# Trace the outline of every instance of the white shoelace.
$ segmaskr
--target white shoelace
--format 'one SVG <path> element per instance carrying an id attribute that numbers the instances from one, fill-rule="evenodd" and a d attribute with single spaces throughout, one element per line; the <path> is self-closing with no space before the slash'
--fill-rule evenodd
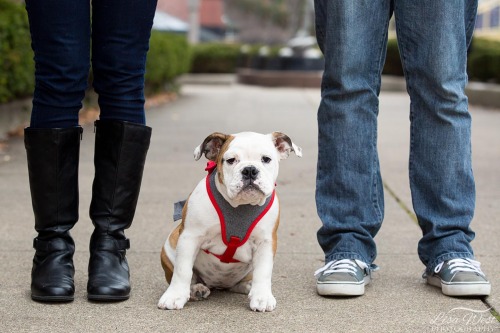
<path id="1" fill-rule="evenodd" d="M 473 272 L 484 276 L 484 274 L 480 268 L 480 262 L 470 259 L 462 259 L 453 259 L 449 261 L 449 267 L 452 274 L 456 272 Z M 436 266 L 434 270 L 436 274 L 440 272 L 445 262 L 442 262 Z"/>
<path id="2" fill-rule="evenodd" d="M 361 268 L 365 270 L 368 268 L 367 264 L 359 260 L 343 259 L 341 260 L 336 260 L 328 262 L 326 265 L 316 271 L 314 274 L 316 277 L 323 273 L 325 274 L 338 273 L 351 273 L 356 274 L 357 268 L 356 264 Z"/>

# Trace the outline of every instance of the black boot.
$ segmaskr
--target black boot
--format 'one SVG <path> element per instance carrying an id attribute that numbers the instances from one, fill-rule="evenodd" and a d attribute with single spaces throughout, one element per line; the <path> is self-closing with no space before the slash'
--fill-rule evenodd
<path id="1" fill-rule="evenodd" d="M 32 299 L 39 301 L 72 301 L 74 297 L 74 277 L 73 255 L 75 247 L 69 231 L 78 220 L 78 167 L 81 136 L 83 131 L 81 127 L 63 129 L 25 129 L 25 144 L 27 156 L 29 179 L 35 222 L 35 228 L 39 235 L 34 240 L 34 247 L 36 251 L 33 261 L 32 273 L 31 294 Z"/>
<path id="2" fill-rule="evenodd" d="M 94 162 L 95 166 L 95 174 L 90 212 L 95 229 L 92 235 L 90 245 L 89 279 L 87 288 L 89 300 L 102 301 L 116 301 L 128 299 L 130 294 L 129 269 L 125 255 L 129 245 L 129 240 L 125 237 L 124 230 L 131 226 L 140 190 L 144 166 L 151 135 L 151 128 L 143 125 L 120 121 L 98 120 L 95 124 L 96 131 L 95 154 Z"/>

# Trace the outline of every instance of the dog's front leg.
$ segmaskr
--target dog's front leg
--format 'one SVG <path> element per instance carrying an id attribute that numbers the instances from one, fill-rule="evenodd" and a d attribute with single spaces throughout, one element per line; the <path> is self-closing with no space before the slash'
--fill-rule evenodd
<path id="1" fill-rule="evenodd" d="M 193 266 L 201 245 L 200 237 L 191 234 L 186 231 L 180 235 L 177 245 L 176 256 L 172 280 L 168 288 L 159 300 L 158 308 L 163 309 L 182 309 L 190 297 L 190 286 L 193 273 Z"/>
<path id="2" fill-rule="evenodd" d="M 258 311 L 262 312 L 275 310 L 276 305 L 276 301 L 272 293 L 271 287 L 272 283 L 273 258 L 272 239 L 267 240 L 267 239 L 259 243 L 253 257 L 253 267 L 254 265 L 252 286 L 249 294 L 250 304 L 250 308 L 254 311 Z"/>

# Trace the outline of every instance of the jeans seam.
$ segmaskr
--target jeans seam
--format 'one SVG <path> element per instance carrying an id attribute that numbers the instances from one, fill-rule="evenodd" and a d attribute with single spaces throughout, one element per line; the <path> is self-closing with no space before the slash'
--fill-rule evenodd
<path id="1" fill-rule="evenodd" d="M 378 182 L 380 171 L 380 167 L 378 163 L 377 152 L 377 146 L 376 146 L 378 134 L 377 126 L 375 126 L 374 136 L 372 139 L 372 147 L 374 154 L 372 174 L 373 194 L 372 203 L 376 213 L 378 220 L 377 222 L 380 223 L 383 219 L 383 213 L 381 209 L 380 201 L 378 195 Z M 381 78 L 380 73 L 381 73 L 383 64 L 382 61 L 386 52 L 387 42 L 383 42 L 387 40 L 389 22 L 390 20 L 386 17 L 385 25 L 380 42 L 378 50 L 378 58 L 376 64 L 377 74 L 374 80 L 378 83 L 377 92 L 381 91 L 380 90 L 381 82 Z M 378 118 L 379 112 L 379 105 L 377 101 L 375 113 Z"/>
<path id="2" fill-rule="evenodd" d="M 379 166 L 377 164 L 377 160 L 376 156 L 377 152 L 376 149 L 375 144 L 373 144 L 374 156 L 373 167 L 374 165 L 374 171 L 372 172 L 373 190 L 373 197 L 372 201 L 378 220 L 377 222 L 379 223 L 381 222 L 383 218 L 383 214 L 381 211 L 378 194 L 378 175 L 377 171 L 379 170 Z M 377 134 L 375 132 L 375 141 L 376 139 Z"/>
<path id="3" fill-rule="evenodd" d="M 386 18 L 385 27 L 382 31 L 383 31 L 382 38 L 379 40 L 382 42 L 380 42 L 378 54 L 379 56 L 377 60 L 377 71 L 375 79 L 380 81 L 379 82 L 379 86 L 380 85 L 381 75 L 380 75 L 383 68 L 384 63 L 382 63 L 383 54 L 386 54 L 387 43 L 388 33 L 388 29 L 390 18 Z M 384 47 L 385 44 L 385 49 Z"/>
<path id="4" fill-rule="evenodd" d="M 471 15 L 471 19 L 470 17 L 468 24 L 467 22 L 466 30 L 466 34 L 468 30 L 469 32 L 471 28 L 471 26 L 473 26 L 476 20 L 476 16 L 475 15 Z M 476 7 L 474 11 L 477 12 L 477 3 L 475 3 L 473 2 L 474 7 Z"/>
<path id="5" fill-rule="evenodd" d="M 408 166 L 409 176 L 410 188 L 415 188 L 414 175 L 414 144 L 415 140 L 414 119 L 414 107 L 413 103 L 410 103 L 409 113 L 410 125 L 410 141 Z M 405 44 L 403 40 L 403 35 L 399 26 L 396 21 L 397 40 L 403 72 L 406 83 L 406 88 L 409 95 L 411 96 L 412 86 L 410 75 L 409 76 L 406 66 L 408 59 L 406 53 Z M 398 3 L 397 1 L 394 1 L 394 10 L 397 14 Z"/>

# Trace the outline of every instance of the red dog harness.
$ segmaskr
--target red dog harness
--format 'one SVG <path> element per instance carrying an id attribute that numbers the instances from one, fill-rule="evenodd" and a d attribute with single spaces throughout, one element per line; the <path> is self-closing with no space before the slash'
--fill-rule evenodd
<path id="1" fill-rule="evenodd" d="M 220 255 L 212 253 L 207 250 L 203 250 L 207 253 L 219 258 L 222 263 L 238 263 L 239 261 L 233 258 L 237 249 L 247 242 L 251 233 L 257 224 L 265 215 L 269 210 L 274 202 L 275 190 L 263 206 L 247 205 L 241 205 L 235 208 L 231 206 L 224 200 L 222 196 L 217 190 L 212 190 L 215 183 L 216 172 L 213 171 L 216 169 L 216 163 L 209 161 L 205 170 L 209 172 L 206 178 L 206 186 L 207 192 L 212 203 L 218 214 L 220 222 L 222 240 L 227 247 L 224 253 Z M 251 216 L 251 220 L 245 221 L 247 216 Z M 243 229 L 239 228 L 243 225 Z"/>

